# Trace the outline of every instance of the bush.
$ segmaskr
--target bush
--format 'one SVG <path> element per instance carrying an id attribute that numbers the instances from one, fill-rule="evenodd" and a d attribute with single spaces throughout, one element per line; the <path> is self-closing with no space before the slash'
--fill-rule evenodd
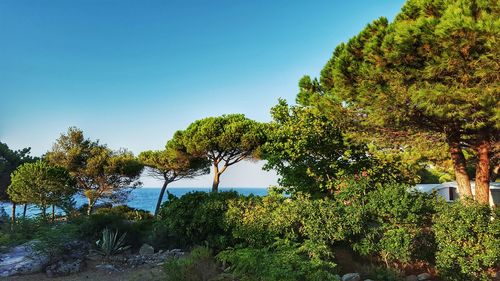
<path id="1" fill-rule="evenodd" d="M 490 280 L 489 271 L 495 267 L 500 266 L 500 224 L 498 207 L 494 213 L 489 206 L 472 201 L 463 201 L 454 203 L 442 205 L 434 219 L 435 223 L 433 227 L 435 233 L 438 246 L 438 250 L 436 256 L 436 265 L 440 275 L 446 280 Z"/>
<path id="2" fill-rule="evenodd" d="M 300 224 L 297 211 L 293 210 L 296 205 L 290 199 L 286 199 L 281 195 L 271 194 L 264 197 L 249 196 L 230 201 L 228 205 L 228 209 L 225 218 L 226 228 L 231 234 L 237 243 L 241 243 L 245 246 L 260 247 L 264 247 L 273 244 L 277 237 L 297 241 L 299 234 L 299 228 Z"/>
<path id="3" fill-rule="evenodd" d="M 236 277 L 244 281 L 279 281 L 283 280 L 292 281 L 310 281 L 339 280 L 337 276 L 333 274 L 336 265 L 331 261 L 331 255 L 329 249 L 323 245 L 318 245 L 308 241 L 302 244 L 292 242 L 285 240 L 277 240 L 274 245 L 262 248 L 242 248 L 223 251 L 217 255 L 217 259 L 224 263 L 229 265 L 231 270 Z"/>
<path id="4" fill-rule="evenodd" d="M 191 251 L 190 256 L 167 260 L 165 267 L 167 273 L 167 281 L 188 281 L 211 280 L 218 275 L 219 272 L 218 267 L 209 249 L 205 247 L 196 247 Z"/>
<path id="5" fill-rule="evenodd" d="M 169 200 L 163 204 L 159 214 L 159 219 L 166 225 L 165 229 L 175 236 L 181 244 L 180 246 L 193 245 L 207 243 L 212 248 L 217 249 L 221 249 L 228 245 L 231 245 L 231 237 L 224 226 L 224 217 L 228 207 L 228 202 L 239 197 L 236 192 L 223 192 L 217 193 L 195 192 L 191 192 L 179 198 L 169 194 Z"/>
<path id="6" fill-rule="evenodd" d="M 364 226 L 364 235 L 358 242 L 354 243 L 354 248 L 360 253 L 366 255 L 370 254 L 380 256 L 388 267 L 390 262 L 394 262 L 406 264 L 416 260 L 421 260 L 432 261 L 435 251 L 435 245 L 434 238 L 430 230 L 432 223 L 432 216 L 435 212 L 435 198 L 433 194 L 428 194 L 410 191 L 409 186 L 397 184 L 390 184 L 380 187 L 366 195 Z"/>
<path id="7" fill-rule="evenodd" d="M 46 225 L 45 221 L 39 218 L 20 218 L 16 220 L 16 223 L 12 224 L 10 222 L 2 225 L 0 229 L 0 246 L 9 246 L 21 244 L 30 240 L 35 239 L 36 235 L 40 228 Z"/>
<path id="8" fill-rule="evenodd" d="M 34 249 L 43 253 L 49 256 L 52 260 L 59 258 L 67 250 L 65 247 L 68 243 L 74 241 L 77 236 L 78 227 L 76 225 L 65 223 L 61 223 L 40 228 L 37 232 L 36 239 L 41 242 L 34 244 Z"/>
<path id="9" fill-rule="evenodd" d="M 114 207 L 106 208 L 100 208 L 95 210 L 94 214 L 112 214 L 120 216 L 127 220 L 136 221 L 140 221 L 149 219 L 153 219 L 153 215 L 149 212 L 145 210 L 137 209 L 130 207 L 126 205 L 119 205 Z"/>
<path id="10" fill-rule="evenodd" d="M 142 244 L 146 242 L 153 225 L 153 220 L 149 219 L 138 221 L 131 221 L 127 219 L 124 214 L 109 212 L 111 213 L 104 213 L 94 214 L 88 217 L 81 217 L 71 222 L 79 226 L 78 234 L 81 239 L 91 242 L 96 241 L 101 238 L 102 231 L 106 228 L 123 233 L 127 233 L 125 243 L 134 249 L 138 249 Z"/>

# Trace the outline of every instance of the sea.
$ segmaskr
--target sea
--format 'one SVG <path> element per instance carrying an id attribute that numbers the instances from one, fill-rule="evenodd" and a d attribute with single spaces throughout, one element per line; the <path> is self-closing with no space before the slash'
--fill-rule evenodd
<path id="1" fill-rule="evenodd" d="M 149 187 L 142 187 L 133 190 L 129 195 L 128 200 L 119 204 L 114 204 L 116 205 L 125 204 L 131 207 L 139 209 L 146 210 L 153 213 L 161 188 Z M 252 194 L 258 196 L 263 196 L 267 195 L 267 188 L 261 187 L 237 187 L 233 188 L 229 187 L 221 187 L 218 191 L 235 191 L 242 195 L 248 195 Z M 190 192 L 194 192 L 198 191 L 203 192 L 210 192 L 211 188 L 207 187 L 206 188 L 198 187 L 168 187 L 167 191 L 178 197 Z M 12 204 L 8 202 L 0 202 L 0 211 L 4 210 L 7 215 L 11 215 L 12 209 Z M 29 205 L 27 211 L 27 216 L 33 216 L 39 214 L 40 210 L 35 206 Z M 82 195 L 75 195 L 76 206 L 79 207 L 88 202 Z M 22 214 L 23 210 L 23 206 L 17 206 L 16 213 L 18 216 Z M 165 191 L 163 202 L 169 199 Z M 59 214 L 63 212 L 58 209 L 55 212 Z"/>

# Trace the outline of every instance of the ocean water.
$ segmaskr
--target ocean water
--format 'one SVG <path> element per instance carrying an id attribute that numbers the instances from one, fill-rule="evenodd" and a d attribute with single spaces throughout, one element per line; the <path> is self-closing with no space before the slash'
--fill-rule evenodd
<path id="1" fill-rule="evenodd" d="M 146 210 L 153 213 L 161 188 L 143 188 L 134 189 L 130 194 L 126 204 L 131 207 Z M 258 196 L 263 196 L 267 195 L 267 188 L 249 187 L 251 188 L 219 188 L 219 191 L 235 191 L 243 195 L 248 195 L 252 194 Z M 171 187 L 166 189 L 175 196 L 179 197 L 189 192 L 199 191 L 204 192 L 208 192 L 212 189 L 210 188 Z M 7 202 L 0 202 L 0 208 L 3 208 L 8 215 L 10 215 L 12 211 L 12 205 Z M 32 216 L 37 214 L 41 211 L 35 206 L 29 206 L 27 212 L 27 216 Z M 87 202 L 86 198 L 78 195 L 74 197 L 78 208 Z M 16 209 L 16 214 L 21 215 L 23 210 L 23 206 L 18 206 Z M 164 194 L 163 202 L 168 199 L 167 193 Z M 61 213 L 61 211 L 57 209 L 57 213 Z"/>

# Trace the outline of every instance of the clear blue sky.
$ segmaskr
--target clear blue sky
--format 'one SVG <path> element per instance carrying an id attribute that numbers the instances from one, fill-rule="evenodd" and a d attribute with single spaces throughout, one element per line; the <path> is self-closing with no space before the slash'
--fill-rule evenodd
<path id="1" fill-rule="evenodd" d="M 183 129 L 194 120 L 205 117 L 238 112 L 260 121 L 269 121 L 269 110 L 280 97 L 293 101 L 297 92 L 297 81 L 305 74 L 317 76 L 337 44 L 355 35 L 369 22 L 381 16 L 393 18 L 403 4 L 403 0 L 309 1 L 222 1 L 78 0 L 0 0 L 0 140 L 13 148 L 32 147 L 33 155 L 39 155 L 47 151 L 56 138 L 70 126 L 80 127 L 91 139 L 99 139 L 113 148 L 125 147 L 136 153 L 149 149 L 161 149 L 176 130 Z M 233 166 L 221 177 L 221 186 L 265 186 L 276 183 L 276 175 L 261 172 L 259 164 L 247 163 Z M 204 177 L 194 181 L 179 182 L 177 186 L 208 186 L 211 179 Z M 151 186 L 160 184 L 145 178 L 145 185 Z"/>

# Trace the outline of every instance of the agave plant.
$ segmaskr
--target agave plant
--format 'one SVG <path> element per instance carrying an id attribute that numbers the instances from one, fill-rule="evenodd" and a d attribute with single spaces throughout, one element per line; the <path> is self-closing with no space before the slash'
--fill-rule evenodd
<path id="1" fill-rule="evenodd" d="M 122 252 L 126 250 L 131 247 L 125 245 L 124 241 L 126 237 L 126 233 L 124 233 L 118 238 L 118 231 L 112 231 L 106 227 L 102 232 L 102 238 L 96 242 L 96 248 L 95 252 L 103 256 L 107 259 L 111 256 Z"/>

